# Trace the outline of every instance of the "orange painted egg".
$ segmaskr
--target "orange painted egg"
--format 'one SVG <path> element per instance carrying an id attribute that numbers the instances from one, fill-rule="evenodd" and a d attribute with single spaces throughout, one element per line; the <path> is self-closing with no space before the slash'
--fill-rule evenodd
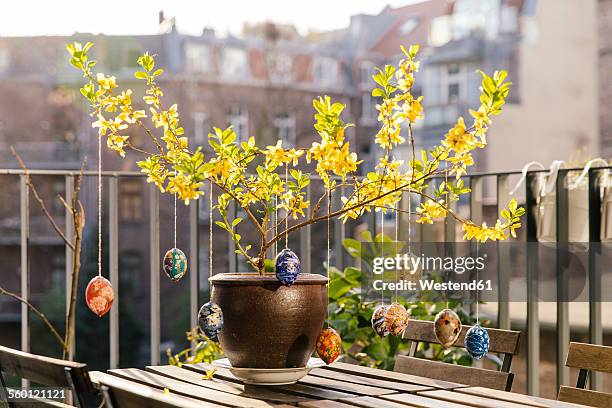
<path id="1" fill-rule="evenodd" d="M 114 300 L 114 291 L 110 282 L 106 279 L 100 276 L 96 276 L 88 283 L 86 290 L 86 303 L 91 311 L 100 317 L 104 316 L 110 309 Z"/>
<path id="2" fill-rule="evenodd" d="M 444 309 L 436 315 L 434 322 L 434 330 L 436 338 L 443 347 L 447 348 L 455 344 L 461 332 L 462 325 L 458 315 L 452 309 Z"/>
<path id="3" fill-rule="evenodd" d="M 317 339 L 316 345 L 316 349 L 317 353 L 322 360 L 327 364 L 331 364 L 338 358 L 341 353 L 342 346 L 342 342 L 340 336 L 334 329 L 330 328 L 325 328 L 320 334 Z"/>
<path id="4" fill-rule="evenodd" d="M 403 305 L 397 303 L 393 303 L 387 308 L 384 319 L 386 327 L 389 333 L 395 336 L 401 336 L 407 328 L 409 319 L 409 314 Z"/>

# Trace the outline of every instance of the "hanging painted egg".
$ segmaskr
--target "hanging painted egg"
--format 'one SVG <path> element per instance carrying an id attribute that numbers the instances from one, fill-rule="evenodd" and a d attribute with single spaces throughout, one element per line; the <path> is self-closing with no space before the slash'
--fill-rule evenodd
<path id="1" fill-rule="evenodd" d="M 211 340 L 218 343 L 218 334 L 222 329 L 224 324 L 223 313 L 219 305 L 212 302 L 206 302 L 200 309 L 198 315 L 198 321 L 199 327 L 202 333 Z"/>
<path id="2" fill-rule="evenodd" d="M 457 314 L 452 309 L 444 309 L 436 315 L 434 323 L 434 330 L 436 338 L 442 346 L 446 348 L 452 346 L 457 340 L 461 332 L 462 324 Z"/>
<path id="3" fill-rule="evenodd" d="M 467 350 L 470 355 L 475 359 L 479 360 L 487 354 L 489 350 L 490 338 L 487 331 L 478 324 L 472 327 L 468 330 L 466 334 L 464 343 Z"/>
<path id="4" fill-rule="evenodd" d="M 187 258 L 183 251 L 177 248 L 172 248 L 166 252 L 163 261 L 163 267 L 164 271 L 168 277 L 174 281 L 178 281 L 186 274 L 187 270 Z"/>
<path id="5" fill-rule="evenodd" d="M 301 272 L 300 261 L 298 257 L 294 252 L 287 248 L 285 248 L 276 256 L 275 264 L 276 278 L 286 286 L 291 286 L 295 281 L 299 273 Z"/>
<path id="6" fill-rule="evenodd" d="M 110 309 L 114 300 L 114 291 L 110 282 L 102 276 L 96 276 L 87 285 L 85 294 L 86 296 L 86 302 L 90 310 L 99 317 L 104 316 Z"/>
<path id="7" fill-rule="evenodd" d="M 330 364 L 336 360 L 341 353 L 342 345 L 342 341 L 339 334 L 332 328 L 325 328 L 320 334 L 317 339 L 316 344 L 316 351 L 319 356 L 326 364 Z"/>
<path id="8" fill-rule="evenodd" d="M 386 328 L 389 333 L 395 336 L 401 336 L 404 332 L 408 326 L 409 314 L 403 305 L 396 303 L 392 303 L 387 309 L 384 318 Z"/>
<path id="9" fill-rule="evenodd" d="M 379 305 L 374 311 L 372 315 L 371 322 L 372 327 L 379 336 L 384 337 L 388 335 L 389 333 L 385 320 L 385 316 L 387 311 L 387 306 L 383 305 Z"/>

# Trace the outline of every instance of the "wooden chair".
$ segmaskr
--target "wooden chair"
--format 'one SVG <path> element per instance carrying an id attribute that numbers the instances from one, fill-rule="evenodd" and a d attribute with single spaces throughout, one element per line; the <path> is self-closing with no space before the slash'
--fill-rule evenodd
<path id="1" fill-rule="evenodd" d="M 105 408 L 141 408 L 145 407 L 150 408 L 194 408 L 223 407 L 220 405 L 214 404 L 172 393 L 164 393 L 164 391 L 143 385 L 108 374 L 97 372 L 92 372 L 92 381 L 97 384 L 103 397 Z"/>
<path id="2" fill-rule="evenodd" d="M 490 353 L 503 353 L 503 362 L 500 371 L 474 367 L 470 367 L 417 358 L 415 356 L 418 344 L 422 342 L 431 343 L 438 343 L 434 333 L 434 323 L 430 321 L 410 320 L 407 329 L 402 337 L 411 341 L 410 348 L 408 356 L 397 355 L 394 371 L 473 386 L 479 386 L 507 391 L 511 390 L 514 374 L 510 373 L 512 359 L 519 351 L 520 332 L 487 328 L 490 339 Z M 464 325 L 455 347 L 465 347 L 464 341 L 466 332 L 472 327 Z"/>
<path id="3" fill-rule="evenodd" d="M 6 381 L 3 373 L 14 375 L 20 378 L 29 380 L 36 383 L 52 387 L 66 387 L 72 391 L 74 404 L 78 407 L 88 407 L 96 398 L 96 393 L 90 380 L 87 366 L 84 364 L 36 355 L 0 346 L 0 380 L 2 387 L 6 390 Z M 8 402 L 9 408 L 36 406 L 68 406 L 59 402 L 49 401 L 25 402 L 20 403 L 14 402 Z"/>
<path id="4" fill-rule="evenodd" d="M 561 401 L 586 405 L 596 407 L 612 407 L 612 395 L 606 393 L 595 391 L 585 389 L 589 373 L 593 371 L 612 373 L 612 347 L 574 342 L 570 342 L 566 363 L 566 366 L 580 369 L 576 387 L 561 386 L 559 392 L 557 400 Z"/>

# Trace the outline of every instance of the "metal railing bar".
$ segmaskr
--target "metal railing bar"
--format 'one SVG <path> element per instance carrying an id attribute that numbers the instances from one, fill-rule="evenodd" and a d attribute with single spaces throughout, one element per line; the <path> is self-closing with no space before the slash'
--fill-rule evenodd
<path id="1" fill-rule="evenodd" d="M 557 294 L 557 320 L 556 324 L 557 328 L 556 333 L 557 340 L 556 355 L 557 362 L 556 367 L 556 372 L 557 390 L 562 385 L 569 385 L 569 368 L 565 365 L 570 337 L 569 314 L 569 305 L 567 301 L 568 293 L 568 284 L 567 249 L 566 245 L 569 240 L 569 217 L 568 190 L 566 187 L 567 177 L 567 171 L 563 170 L 558 173 L 556 184 L 556 198 L 555 202 L 556 208 L 556 230 L 557 250 L 556 260 Z"/>
<path id="2" fill-rule="evenodd" d="M 344 237 L 344 222 L 337 217 L 333 221 L 333 242 L 332 263 L 337 269 L 342 270 L 344 269 L 344 263 L 343 254 L 344 254 L 342 242 Z M 341 197 L 343 194 L 343 188 L 340 189 L 340 194 L 334 194 L 332 197 L 332 206 L 334 212 L 337 209 L 341 208 L 342 204 Z"/>
<path id="3" fill-rule="evenodd" d="M 311 239 L 311 226 L 307 225 L 306 227 L 300 229 L 300 259 L 302 259 L 302 271 L 309 273 L 313 273 L 312 266 Z M 310 202 L 311 200 L 311 185 L 309 184 L 306 188 L 306 200 Z M 311 211 L 309 207 L 305 213 L 306 217 L 311 217 Z"/>
<path id="4" fill-rule="evenodd" d="M 227 234 L 228 250 L 228 271 L 231 273 L 239 272 L 237 268 L 238 262 L 237 263 L 236 245 L 230 234 Z M 228 212 L 227 219 L 231 224 L 236 217 L 236 207 L 237 205 L 235 201 L 232 201 L 228 207 Z"/>
<path id="5" fill-rule="evenodd" d="M 525 185 L 526 191 L 526 215 L 527 257 L 527 278 L 526 282 L 527 302 L 527 395 L 539 396 L 540 333 L 538 294 L 539 290 L 538 283 L 538 248 L 530 242 L 537 242 L 537 221 L 533 213 L 533 210 L 537 204 L 537 196 L 538 192 L 534 190 L 534 183 L 536 174 L 529 174 L 528 172 Z"/>
<path id="6" fill-rule="evenodd" d="M 29 235 L 29 191 L 27 183 L 27 177 L 24 175 L 20 175 L 20 221 L 21 225 L 20 246 L 20 278 L 21 296 L 25 301 L 29 301 L 30 290 L 29 267 L 28 249 Z M 28 306 L 22 302 L 21 305 L 21 349 L 25 352 L 30 352 L 30 323 Z M 30 386 L 28 380 L 22 379 L 22 387 Z"/>
<path id="7" fill-rule="evenodd" d="M 150 324 L 150 355 L 151 365 L 159 365 L 160 333 L 160 246 L 159 240 L 160 236 L 159 209 L 159 189 L 152 185 L 150 188 L 149 202 L 150 210 L 149 220 L 150 226 Z"/>
<path id="8" fill-rule="evenodd" d="M 198 218 L 199 216 L 198 205 L 201 204 L 197 201 L 192 203 L 189 207 L 189 268 L 188 272 L 189 276 L 190 319 L 190 329 L 196 327 L 198 323 L 199 291 L 199 232 L 198 228 L 199 222 Z"/>
<path id="9" fill-rule="evenodd" d="M 598 169 L 590 169 L 588 175 L 588 202 L 589 224 L 588 276 L 589 288 L 589 342 L 592 344 L 603 344 L 602 317 L 601 290 L 601 262 L 599 261 L 601 256 L 601 207 L 602 203 L 600 191 L 599 177 L 602 175 Z M 599 372 L 593 371 L 589 373 L 589 385 L 592 390 L 603 391 L 603 375 Z"/>
<path id="10" fill-rule="evenodd" d="M 503 243 L 498 243 L 497 247 L 498 257 L 498 318 L 497 324 L 500 329 L 510 330 L 511 324 L 509 309 L 509 295 L 510 263 L 510 246 Z M 497 198 L 497 214 L 499 214 L 510 199 L 509 177 L 505 175 L 496 176 Z"/>
<path id="11" fill-rule="evenodd" d="M 109 184 L 108 186 L 109 196 L 108 226 L 109 230 L 109 273 L 110 281 L 115 293 L 115 298 L 110 313 L 110 328 L 109 332 L 110 340 L 110 369 L 119 368 L 119 306 L 120 308 L 119 299 L 120 284 L 119 277 L 119 267 L 118 262 L 119 256 L 118 249 L 119 235 L 118 231 L 119 227 L 118 220 L 118 177 L 109 178 Z"/>
<path id="12" fill-rule="evenodd" d="M 32 175 L 79 176 L 81 172 L 77 170 L 56 170 L 32 169 L 27 171 Z M 102 171 L 102 177 L 146 177 L 146 175 L 138 171 Z M 523 173 L 519 170 L 514 171 L 496 172 L 477 172 L 465 175 L 462 177 L 485 177 L 503 175 L 519 175 Z M 6 169 L 0 169 L 0 175 L 25 175 L 22 169 Z M 528 174 L 548 173 L 549 169 L 528 170 Z M 86 170 L 82 172 L 84 176 L 96 176 L 99 174 L 94 170 Z M 584 168 L 579 167 L 573 168 L 562 169 L 566 172 L 582 171 Z M 316 174 L 310 174 L 309 177 L 312 180 L 319 181 L 322 179 Z M 594 168 L 597 170 L 608 169 L 612 169 L 612 165 Z M 431 176 L 434 179 L 443 179 L 444 175 Z M 337 180 L 341 180 L 341 177 L 330 176 L 330 179 Z M 247 176 L 252 175 L 257 176 L 248 172 Z"/>
<path id="13" fill-rule="evenodd" d="M 73 263 L 73 250 L 67 245 L 65 245 L 65 279 L 66 301 L 66 316 L 68 316 L 71 298 Z M 70 210 L 66 207 L 65 212 L 65 228 L 64 232 L 66 237 L 69 242 L 73 242 L 75 237 L 74 234 L 74 222 L 72 214 Z M 65 177 L 65 201 L 70 204 L 74 190 L 75 177 L 73 176 L 69 175 Z M 76 342 L 74 340 L 71 347 L 72 355 L 75 355 Z"/>

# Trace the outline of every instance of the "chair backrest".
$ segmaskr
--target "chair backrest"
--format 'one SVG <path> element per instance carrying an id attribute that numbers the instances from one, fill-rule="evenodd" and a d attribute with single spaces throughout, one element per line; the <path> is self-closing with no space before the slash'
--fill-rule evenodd
<path id="1" fill-rule="evenodd" d="M 489 353 L 502 353 L 503 359 L 500 371 L 457 365 L 417 358 L 415 357 L 419 342 L 438 343 L 434 333 L 434 323 L 430 321 L 410 320 L 407 329 L 404 333 L 403 338 L 411 341 L 409 356 L 397 355 L 394 371 L 425 376 L 431 378 L 474 386 L 480 386 L 508 391 L 510 391 L 514 376 L 510 371 L 513 356 L 519 353 L 520 336 L 521 332 L 515 331 L 487 328 L 490 339 Z M 465 347 L 465 335 L 471 327 L 464 325 L 457 341 L 454 347 Z"/>
<path id="2" fill-rule="evenodd" d="M 164 393 L 164 391 L 143 385 L 108 374 L 96 372 L 94 381 L 99 384 L 104 403 L 104 407 L 109 408 L 176 408 L 180 407 L 189 408 L 221 407 L 219 405 L 171 393 Z"/>
<path id="3" fill-rule="evenodd" d="M 73 392 L 73 399 L 76 406 L 81 407 L 85 406 L 85 400 L 96 393 L 90 380 L 87 367 L 85 364 L 36 355 L 5 347 L 0 345 L 0 380 L 3 387 L 6 387 L 6 382 L 2 373 L 6 373 L 44 385 L 54 387 L 63 387 L 70 388 Z M 13 406 L 9 402 L 9 406 Z"/>
<path id="4" fill-rule="evenodd" d="M 596 407 L 608 407 L 612 406 L 612 394 L 583 389 L 586 385 L 589 373 L 595 371 L 608 373 L 612 373 L 612 347 L 582 343 L 570 342 L 566 363 L 566 366 L 580 369 L 576 387 L 561 386 L 558 396 L 558 400 L 566 402 L 576 403 Z"/>

